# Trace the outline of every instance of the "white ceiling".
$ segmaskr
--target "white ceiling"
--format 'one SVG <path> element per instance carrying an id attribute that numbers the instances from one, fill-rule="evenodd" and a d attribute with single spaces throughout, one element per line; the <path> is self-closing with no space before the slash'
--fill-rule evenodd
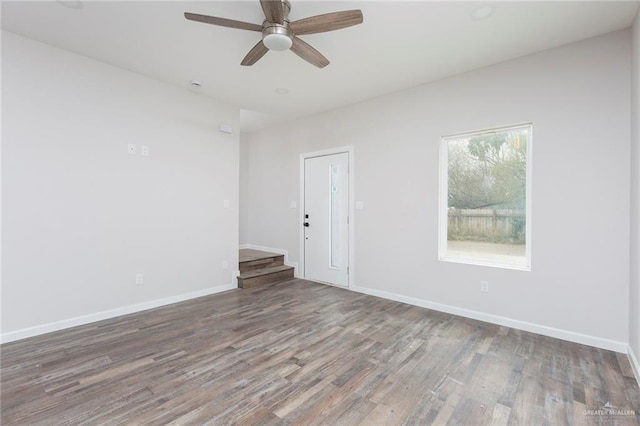
<path id="1" fill-rule="evenodd" d="M 640 3 L 636 1 L 499 2 L 359 1 L 292 0 L 291 20 L 339 10 L 362 9 L 364 24 L 338 31 L 301 37 L 325 55 L 332 62 L 325 69 L 317 69 L 290 52 L 270 52 L 252 67 L 240 67 L 241 60 L 260 38 L 260 33 L 214 26 L 186 20 L 182 15 L 186 11 L 261 24 L 263 16 L 258 0 L 232 1 L 84 1 L 80 9 L 67 8 L 56 1 L 2 1 L 2 29 L 50 44 L 190 90 L 187 83 L 194 78 L 202 82 L 201 94 L 241 107 L 241 129 L 249 131 L 283 119 L 302 116 L 328 110 L 575 41 L 628 27 L 632 24 Z M 496 6 L 493 15 L 486 19 L 475 20 L 470 17 L 474 10 L 488 4 Z M 276 93 L 276 88 L 285 88 L 290 92 L 284 95 Z"/>

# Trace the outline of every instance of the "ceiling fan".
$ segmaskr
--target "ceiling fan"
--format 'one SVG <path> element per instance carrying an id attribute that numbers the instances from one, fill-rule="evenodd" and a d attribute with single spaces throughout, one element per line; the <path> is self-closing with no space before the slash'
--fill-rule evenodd
<path id="1" fill-rule="evenodd" d="M 248 53 L 240 64 L 244 66 L 249 66 L 254 64 L 270 50 L 281 51 L 289 49 L 306 61 L 320 68 L 326 67 L 330 61 L 314 48 L 299 38 L 298 35 L 305 35 L 326 32 L 354 26 L 363 22 L 363 16 L 361 10 L 353 10 L 336 12 L 313 16 L 292 22 L 289 21 L 289 14 L 291 6 L 288 0 L 259 0 L 266 18 L 261 25 L 228 19 L 185 12 L 185 19 L 221 26 L 252 31 L 262 32 L 262 38 Z"/>

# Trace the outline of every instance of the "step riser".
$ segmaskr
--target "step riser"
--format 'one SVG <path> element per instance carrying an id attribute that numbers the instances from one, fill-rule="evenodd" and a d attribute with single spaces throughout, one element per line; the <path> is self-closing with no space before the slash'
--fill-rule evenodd
<path id="1" fill-rule="evenodd" d="M 284 264 L 284 256 L 276 256 L 270 258 L 255 260 L 254 261 L 242 262 L 239 264 L 240 272 L 246 272 L 266 268 L 282 265 Z"/>
<path id="2" fill-rule="evenodd" d="M 238 287 L 245 289 L 275 283 L 282 282 L 294 279 L 294 272 L 292 267 L 291 269 L 266 275 L 263 275 L 250 278 L 244 278 L 238 277 Z"/>
<path id="3" fill-rule="evenodd" d="M 284 265 L 284 255 L 282 254 L 250 249 L 242 249 L 239 254 L 240 260 L 239 265 L 240 273 L 238 279 L 238 287 L 244 289 L 292 280 L 294 279 L 294 268 L 289 266 Z"/>

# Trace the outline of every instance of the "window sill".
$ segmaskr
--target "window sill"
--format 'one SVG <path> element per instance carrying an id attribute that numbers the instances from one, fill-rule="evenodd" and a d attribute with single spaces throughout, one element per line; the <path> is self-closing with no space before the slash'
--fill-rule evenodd
<path id="1" fill-rule="evenodd" d="M 520 263 L 505 263 L 479 259 L 462 258 L 456 257 L 442 256 L 444 257 L 439 257 L 440 261 L 480 266 L 492 267 L 504 269 L 516 270 L 530 272 L 532 267 L 524 262 Z"/>

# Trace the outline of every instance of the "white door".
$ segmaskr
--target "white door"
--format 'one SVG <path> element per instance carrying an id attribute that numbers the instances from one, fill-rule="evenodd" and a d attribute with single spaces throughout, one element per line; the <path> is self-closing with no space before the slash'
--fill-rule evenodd
<path id="1" fill-rule="evenodd" d="M 305 159 L 304 169 L 304 274 L 307 279 L 343 286 L 348 286 L 348 266 L 349 262 L 348 235 L 348 226 L 349 180 L 348 175 L 349 153 L 344 153 L 336 154 Z"/>

